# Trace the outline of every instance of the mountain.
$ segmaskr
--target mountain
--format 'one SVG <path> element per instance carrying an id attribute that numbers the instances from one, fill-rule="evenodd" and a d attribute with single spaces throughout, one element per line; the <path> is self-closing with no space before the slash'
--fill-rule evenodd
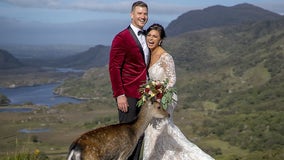
<path id="1" fill-rule="evenodd" d="M 223 26 L 234 25 L 244 23 L 261 21 L 266 20 L 271 20 L 276 19 L 281 17 L 281 15 L 271 12 L 250 4 L 245 3 L 237 5 L 231 7 L 227 7 L 219 5 L 209 7 L 202 10 L 193 10 L 185 13 L 178 17 L 177 19 L 172 21 L 166 28 L 166 32 L 168 36 L 173 36 L 181 34 L 190 31 L 198 30 L 206 28 L 218 27 Z"/>
<path id="2" fill-rule="evenodd" d="M 0 49 L 0 69 L 8 69 L 15 68 L 23 66 L 23 64 L 10 53 L 8 51 Z"/>
<path id="3" fill-rule="evenodd" d="M 42 59 L 46 61 L 47 59 L 49 60 L 56 59 L 64 57 L 73 55 L 79 52 L 81 52 L 91 47 L 88 45 L 61 44 L 55 45 L 28 45 L 12 44 L 8 45 L 0 44 L 0 48 L 7 50 L 13 54 L 13 56 L 21 60 L 34 59 Z"/>
<path id="4" fill-rule="evenodd" d="M 63 58 L 58 60 L 58 65 L 62 67 L 78 68 L 82 68 L 84 69 L 94 67 L 98 67 L 105 66 L 107 63 L 108 65 L 110 46 L 98 45 L 97 46 L 89 48 L 88 50 L 74 55 Z"/>
<path id="5" fill-rule="evenodd" d="M 205 77 L 200 77 L 194 82 L 189 82 L 198 84 L 200 88 L 190 89 L 191 91 L 198 90 L 193 93 L 200 96 L 192 97 L 189 95 L 184 97 L 191 97 L 190 99 L 199 98 L 212 99 L 212 96 L 218 99 L 225 95 L 236 92 L 247 91 L 252 88 L 264 86 L 273 84 L 279 88 L 283 85 L 284 69 L 284 17 L 280 18 L 281 19 L 260 22 L 252 24 L 246 24 L 235 26 L 216 28 L 206 29 L 198 31 L 187 32 L 187 33 L 167 39 L 164 44 L 167 49 L 173 56 L 178 68 L 185 70 L 181 77 L 190 74 L 196 75 L 203 74 Z M 215 87 L 214 92 L 219 94 L 209 93 L 209 88 L 213 89 Z M 185 82 L 194 77 L 188 77 L 188 79 L 182 78 Z M 208 92 L 206 94 L 202 89 L 202 88 Z M 217 98 L 217 95 L 222 96 Z M 205 95 L 212 95 L 208 97 Z"/>
<path id="6" fill-rule="evenodd" d="M 185 33 L 175 37 L 170 38 L 166 41 L 165 46 L 175 59 L 177 70 L 177 83 L 179 99 L 179 106 L 184 109 L 189 108 L 193 108 L 204 111 L 207 117 L 213 116 L 203 121 L 204 129 L 196 126 L 192 129 L 201 129 L 197 134 L 205 136 L 213 133 L 221 139 L 242 149 L 250 150 L 250 154 L 246 155 L 244 159 L 261 159 L 262 156 L 268 157 L 264 159 L 276 159 L 280 158 L 283 151 L 284 140 L 283 129 L 284 111 L 283 113 L 284 98 L 284 17 L 276 20 L 270 20 L 259 22 L 252 24 L 246 24 L 199 30 Z M 275 158 L 268 156 L 270 151 L 275 152 Z M 260 152 L 259 157 L 246 157 L 257 153 Z M 239 155 L 238 159 L 245 156 Z M 278 141 L 274 141 L 276 136 Z"/>

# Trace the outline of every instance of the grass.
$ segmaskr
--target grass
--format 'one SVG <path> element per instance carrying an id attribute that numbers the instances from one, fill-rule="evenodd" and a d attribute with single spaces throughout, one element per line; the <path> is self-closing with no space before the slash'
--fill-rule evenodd
<path id="1" fill-rule="evenodd" d="M 112 123 L 116 123 L 117 110 L 112 106 L 105 106 L 103 102 L 97 101 L 96 103 L 92 102 L 88 102 L 80 104 L 64 104 L 53 107 L 49 109 L 39 109 L 29 113 L 0 113 L 0 124 L 1 128 L 0 139 L 0 157 L 4 157 L 8 160 L 12 158 L 25 159 L 24 157 L 32 156 L 35 149 L 39 149 L 44 154 L 53 159 L 65 159 L 69 146 L 74 139 L 84 132 L 100 126 Z M 24 128 L 28 129 L 47 128 L 51 131 L 48 132 L 34 133 L 21 133 L 18 131 Z"/>

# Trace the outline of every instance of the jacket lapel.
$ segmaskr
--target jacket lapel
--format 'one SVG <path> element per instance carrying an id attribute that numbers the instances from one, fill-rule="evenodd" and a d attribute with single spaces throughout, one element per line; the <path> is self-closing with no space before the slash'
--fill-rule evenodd
<path id="1" fill-rule="evenodd" d="M 136 35 L 130 26 L 127 27 L 129 28 L 127 28 L 131 34 L 135 41 L 138 46 L 139 46 L 140 52 L 142 55 L 144 62 L 145 64 L 145 61 L 144 52 L 139 40 L 138 39 Z"/>

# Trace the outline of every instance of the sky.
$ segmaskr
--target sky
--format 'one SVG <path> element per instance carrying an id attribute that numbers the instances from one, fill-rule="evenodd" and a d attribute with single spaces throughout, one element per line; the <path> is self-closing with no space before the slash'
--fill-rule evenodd
<path id="1" fill-rule="evenodd" d="M 94 46 L 99 44 L 110 45 L 113 38 L 117 33 L 127 27 L 130 23 L 130 9 L 134 0 L 0 0 L 0 45 L 13 44 L 42 45 L 67 44 L 87 45 Z M 143 0 L 148 4 L 149 20 L 145 28 L 154 23 L 159 23 L 166 27 L 172 21 L 182 14 L 192 10 L 201 10 L 208 7 L 216 5 L 221 5 L 229 7 L 243 3 L 249 3 L 262 8 L 279 14 L 284 15 L 284 0 Z"/>

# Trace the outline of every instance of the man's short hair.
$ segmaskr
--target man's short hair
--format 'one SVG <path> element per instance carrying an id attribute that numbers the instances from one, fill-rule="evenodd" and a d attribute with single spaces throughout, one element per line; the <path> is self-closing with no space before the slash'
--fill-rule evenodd
<path id="1" fill-rule="evenodd" d="M 136 8 L 135 7 L 139 6 L 142 7 L 146 7 L 148 10 L 148 6 L 145 2 L 141 1 L 137 1 L 133 3 L 131 11 L 132 11 Z"/>

